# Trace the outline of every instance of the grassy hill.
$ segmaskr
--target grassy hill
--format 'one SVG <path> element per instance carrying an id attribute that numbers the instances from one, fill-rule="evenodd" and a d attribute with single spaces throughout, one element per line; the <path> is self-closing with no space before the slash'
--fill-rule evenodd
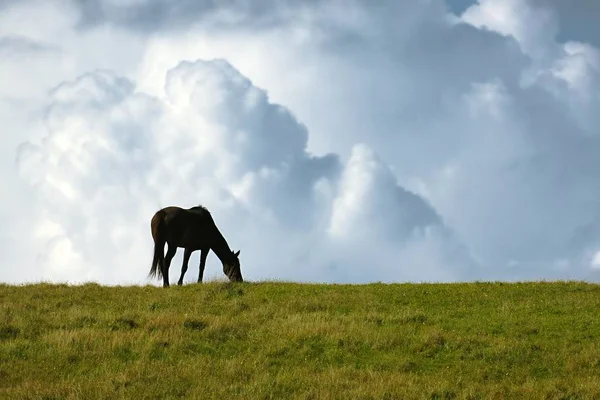
<path id="1" fill-rule="evenodd" d="M 44 284 L 20 286 L 0 285 L 0 399 L 35 399 L 180 398 L 217 399 L 234 398 L 271 399 L 385 399 L 520 398 L 557 399 L 600 398 L 600 286 L 582 283 L 525 283 L 318 285 L 283 283 L 254 283 L 234 284 L 217 282 L 165 289 L 156 287 L 105 287 L 93 284 L 74 286 Z"/>

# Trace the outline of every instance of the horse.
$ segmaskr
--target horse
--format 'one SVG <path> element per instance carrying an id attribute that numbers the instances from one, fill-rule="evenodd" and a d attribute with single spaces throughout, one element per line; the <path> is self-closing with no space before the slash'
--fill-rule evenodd
<path id="1" fill-rule="evenodd" d="M 202 282 L 203 274 L 208 253 L 212 250 L 222 262 L 224 274 L 228 277 L 230 281 L 243 282 L 239 259 L 240 250 L 233 252 L 217 227 L 209 211 L 204 206 L 196 206 L 189 209 L 174 206 L 170 206 L 161 209 L 155 213 L 151 220 L 151 231 L 154 242 L 154 254 L 149 276 L 163 278 L 163 287 L 169 287 L 169 278 L 168 273 L 171 262 L 179 247 L 185 248 L 181 274 L 178 285 L 182 285 L 184 275 L 187 270 L 189 259 L 193 251 L 201 250 L 198 284 Z M 166 256 L 164 252 L 165 242 L 168 246 Z"/>

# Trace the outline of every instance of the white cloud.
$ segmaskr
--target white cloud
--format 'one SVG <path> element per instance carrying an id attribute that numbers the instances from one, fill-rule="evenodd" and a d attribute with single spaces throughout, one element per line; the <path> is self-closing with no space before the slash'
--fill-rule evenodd
<path id="1" fill-rule="evenodd" d="M 333 249 L 340 249 L 339 263 L 347 266 L 358 281 L 377 279 L 386 281 L 391 279 L 447 281 L 461 279 L 474 265 L 467 252 L 445 226 L 437 214 L 423 199 L 399 186 L 391 170 L 367 145 L 355 145 L 338 184 L 338 190 L 331 207 L 332 213 L 328 229 Z M 353 267 L 357 262 L 366 268 Z"/>
<path id="2" fill-rule="evenodd" d="M 591 267 L 595 269 L 600 269 L 600 251 L 599 251 L 594 254 L 591 264 Z"/>
<path id="3" fill-rule="evenodd" d="M 512 36 L 518 41 L 524 52 L 536 58 L 547 56 L 546 52 L 553 47 L 554 41 L 558 32 L 558 19 L 553 9 L 540 4 L 535 5 L 530 2 L 521 0 L 481 0 L 467 9 L 462 16 L 462 20 L 479 28 L 484 27 L 506 36 Z"/>
<path id="4" fill-rule="evenodd" d="M 268 96 L 224 60 L 183 62 L 167 72 L 164 98 L 151 97 L 136 91 L 133 83 L 106 71 L 97 71 L 62 84 L 52 91 L 53 101 L 46 116 L 47 135 L 39 145 L 29 143 L 20 147 L 19 164 L 23 175 L 43 200 L 41 206 L 45 212 L 38 229 L 47 235 L 43 276 L 52 279 L 93 279 L 111 283 L 143 281 L 150 240 L 147 222 L 156 208 L 171 204 L 192 205 L 200 199 L 213 211 L 232 247 L 243 249 L 246 276 L 284 279 L 287 275 L 303 279 L 303 275 L 292 271 L 298 266 L 289 260 L 309 255 L 312 237 L 322 243 L 330 239 L 320 219 L 333 211 L 332 230 L 334 238 L 340 236 L 340 224 L 351 223 L 342 230 L 351 231 L 370 226 L 360 237 L 375 251 L 392 243 L 402 244 L 415 229 L 442 225 L 422 199 L 399 188 L 390 172 L 366 146 L 358 146 L 344 171 L 341 186 L 332 206 L 326 196 L 319 200 L 316 188 L 325 184 L 332 186 L 335 194 L 340 165 L 335 156 L 315 157 L 306 153 L 307 131 L 286 109 L 269 101 Z M 313 257 L 312 277 L 318 279 L 320 266 L 338 258 L 337 254 L 321 248 L 319 257 Z M 385 274 L 377 274 L 377 267 L 368 271 L 386 281 L 403 275 L 402 257 L 396 257 L 397 267 L 388 267 Z M 361 198 L 351 208 L 345 208 L 336 204 L 357 195 Z M 346 265 L 349 271 L 360 267 L 355 262 Z M 347 272 L 339 271 L 335 278 L 343 280 Z M 409 259 L 419 261 L 412 248 Z M 393 212 L 394 218 L 388 219 L 382 212 Z"/>
<path id="5" fill-rule="evenodd" d="M 7 108 L 0 112 L 0 121 L 11 133 L 2 174 L 19 195 L 11 200 L 11 208 L 26 204 L 33 211 L 27 216 L 43 234 L 33 243 L 34 253 L 22 245 L 21 252 L 43 254 L 44 274 L 33 269 L 27 275 L 123 282 L 145 281 L 144 254 L 150 251 L 147 220 L 159 205 L 206 203 L 214 212 L 233 248 L 241 248 L 245 276 L 328 281 L 495 279 L 578 277 L 597 279 L 590 260 L 600 244 L 598 175 L 600 78 L 598 49 L 587 43 L 559 41 L 561 15 L 551 2 L 482 0 L 458 17 L 449 16 L 443 0 L 409 3 L 386 1 L 377 6 L 355 0 L 342 10 L 338 2 L 262 2 L 191 3 L 179 8 L 156 0 L 121 3 L 100 1 L 61 7 L 29 2 L 13 2 L 0 16 L 0 34 L 13 56 L 1 68 L 0 96 Z M 32 194 L 19 187 L 13 164 L 16 144 L 26 141 L 19 158 L 22 180 L 32 184 Z M 36 229 L 21 222 L 18 233 L 0 233 L 14 243 Z M 59 266 L 61 256 L 89 266 L 68 273 Z M 41 14 L 58 14 L 38 25 L 16 23 Z M 3 273 L 2 279 L 24 279 L 25 273 Z M 374 246 L 377 237 L 388 239 Z M 228 61 L 192 62 L 199 59 Z"/>
<path id="6" fill-rule="evenodd" d="M 345 238 L 353 238 L 357 240 L 383 240 L 387 237 L 396 239 L 400 244 L 417 229 L 442 224 L 434 210 L 419 197 L 397 186 L 396 180 L 389 168 L 378 158 L 368 146 L 361 144 L 354 147 L 339 184 L 339 192 L 332 206 L 332 215 L 329 231 L 334 237 Z"/>

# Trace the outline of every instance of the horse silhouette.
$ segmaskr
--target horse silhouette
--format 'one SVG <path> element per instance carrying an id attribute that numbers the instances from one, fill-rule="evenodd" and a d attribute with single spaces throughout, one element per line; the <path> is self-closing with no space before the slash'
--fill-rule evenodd
<path id="1" fill-rule="evenodd" d="M 210 250 L 214 252 L 223 264 L 223 273 L 232 281 L 243 282 L 238 256 L 240 251 L 234 253 L 217 227 L 209 211 L 204 206 L 197 206 L 187 209 L 174 206 L 170 206 L 157 211 L 151 219 L 151 230 L 154 243 L 154 254 L 149 276 L 163 278 L 163 287 L 169 287 L 169 270 L 171 262 L 179 247 L 185 248 L 181 274 L 178 285 L 182 285 L 184 276 L 188 268 L 189 258 L 194 251 L 201 250 L 198 283 L 202 282 L 206 259 Z M 168 246 L 166 256 L 164 252 L 165 242 Z"/>

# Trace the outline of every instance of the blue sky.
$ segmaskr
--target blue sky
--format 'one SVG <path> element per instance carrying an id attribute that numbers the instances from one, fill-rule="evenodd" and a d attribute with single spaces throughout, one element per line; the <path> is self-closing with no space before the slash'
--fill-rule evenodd
<path id="1" fill-rule="evenodd" d="M 244 278 L 323 282 L 521 280 L 580 279 L 597 281 L 600 276 L 600 90 L 600 36 L 593 22 L 600 17 L 599 3 L 586 1 L 514 0 L 383 2 L 354 1 L 211 1 L 115 0 L 49 2 L 26 0 L 6 2 L 0 7 L 0 115 L 4 144 L 0 150 L 0 174 L 6 195 L 0 199 L 0 247 L 7 261 L 0 271 L 0 281 L 95 281 L 108 284 L 146 284 L 152 250 L 149 222 L 155 210 L 168 205 L 207 205 L 232 248 L 239 249 Z M 212 253 L 204 276 L 222 278 L 220 263 Z M 193 255 L 186 281 L 196 281 L 199 254 Z M 171 268 L 172 278 L 180 274 L 181 250 Z"/>

